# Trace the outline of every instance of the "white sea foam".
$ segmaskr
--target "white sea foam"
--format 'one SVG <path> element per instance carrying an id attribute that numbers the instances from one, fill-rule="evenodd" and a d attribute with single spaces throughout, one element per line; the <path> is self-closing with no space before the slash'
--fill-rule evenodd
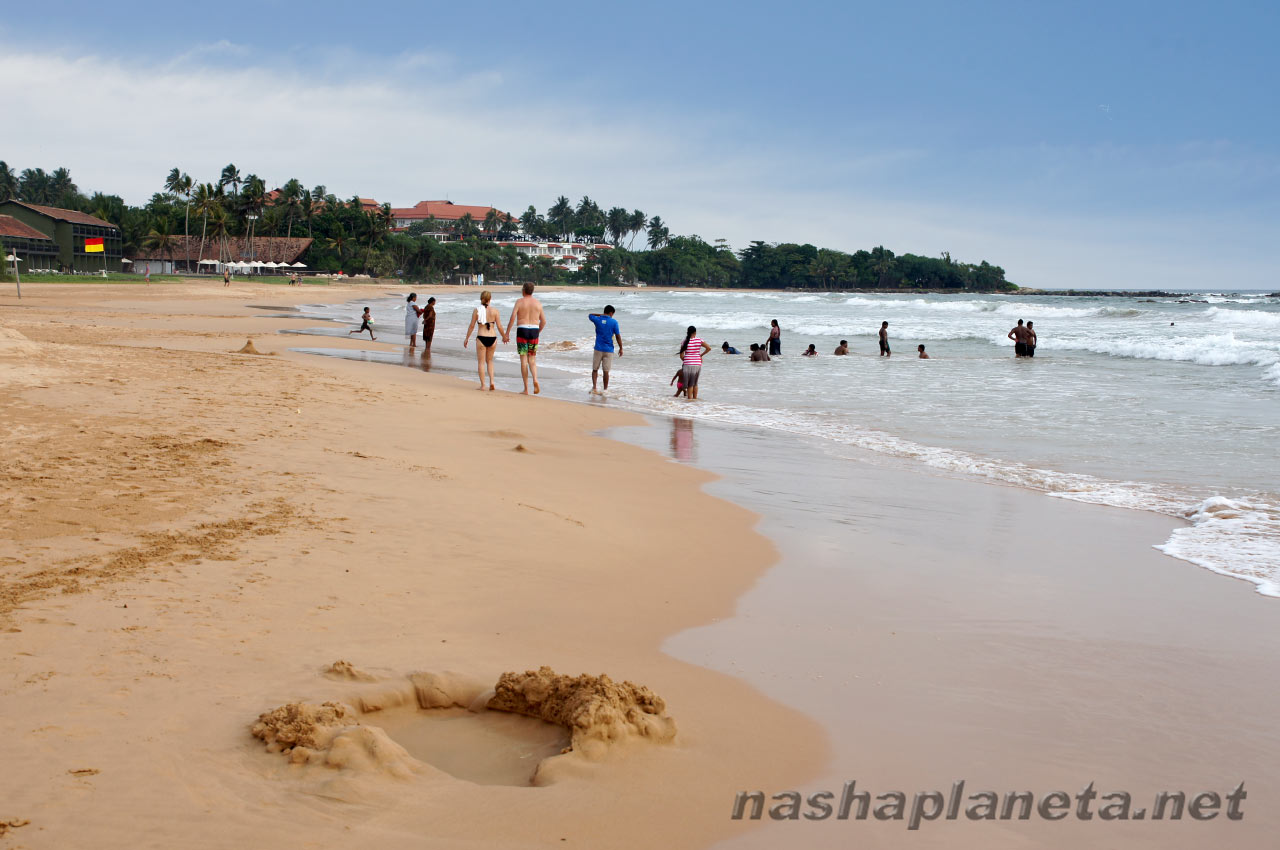
<path id="1" fill-rule="evenodd" d="M 1176 529 L 1166 543 L 1155 547 L 1167 554 L 1223 574 L 1245 579 L 1256 584 L 1258 593 L 1280 598 L 1280 506 L 1212 497 L 1187 510 L 1184 516 L 1192 523 L 1189 527 Z"/>
<path id="2" fill-rule="evenodd" d="M 1129 358 L 1188 362 L 1206 366 L 1255 365 L 1269 366 L 1280 360 L 1280 351 L 1265 345 L 1237 339 L 1232 332 L 1211 336 L 1177 336 L 1162 340 L 1128 338 L 1120 336 L 1082 339 L 1042 337 L 1038 348 L 1044 350 L 1076 350 Z"/>
<path id="3" fill-rule="evenodd" d="M 1217 322 L 1246 328 L 1280 329 L 1280 313 L 1215 307 L 1210 307 L 1205 311 L 1205 315 Z"/>

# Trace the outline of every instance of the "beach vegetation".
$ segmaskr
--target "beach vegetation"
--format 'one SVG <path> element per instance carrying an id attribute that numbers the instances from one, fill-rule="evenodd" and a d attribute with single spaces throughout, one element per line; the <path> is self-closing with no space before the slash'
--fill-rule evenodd
<path id="1" fill-rule="evenodd" d="M 1000 291 L 1015 289 L 1002 268 L 984 260 L 976 264 L 955 261 L 947 251 L 936 257 L 895 253 L 881 245 L 851 253 L 804 243 L 754 241 L 735 252 L 724 239 L 706 240 L 695 234 L 674 234 L 661 216 L 619 205 L 605 207 L 586 195 L 575 204 L 563 193 L 542 211 L 532 204 L 515 218 L 491 209 L 481 220 L 467 214 L 454 221 L 428 218 L 397 231 L 390 204 L 375 207 L 357 196 L 342 201 L 320 183 L 310 188 L 294 177 L 272 190 L 263 179 L 230 163 L 204 183 L 175 167 L 159 176 L 160 188 L 143 206 L 129 206 L 117 194 L 82 194 L 66 168 L 20 170 L 0 160 L 0 197 L 82 210 L 119 226 L 126 258 L 145 250 L 158 250 L 170 257 L 196 232 L 200 251 L 187 273 L 198 272 L 198 259 L 230 260 L 232 239 L 303 235 L 312 240 L 301 260 L 312 271 L 393 276 L 426 283 L 445 281 L 459 274 L 483 274 L 492 281 L 616 285 L 643 281 L 672 286 L 837 290 Z M 519 239 L 564 243 L 563 250 L 579 258 L 574 272 L 554 258 L 527 255 L 497 242 Z"/>

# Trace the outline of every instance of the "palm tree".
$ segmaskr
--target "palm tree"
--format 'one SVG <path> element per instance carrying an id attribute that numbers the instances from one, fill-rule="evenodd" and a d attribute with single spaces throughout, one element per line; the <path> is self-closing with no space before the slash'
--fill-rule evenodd
<path id="1" fill-rule="evenodd" d="M 305 191 L 297 179 L 290 179 L 282 187 L 276 200 L 277 204 L 286 208 L 288 216 L 287 229 L 287 237 L 291 238 L 292 221 L 294 216 L 301 208 L 301 198 Z"/>
<path id="2" fill-rule="evenodd" d="M 218 247 L 218 260 L 220 264 L 231 260 L 228 240 L 230 217 L 225 207 L 220 201 L 213 205 L 208 214 L 208 225 L 211 233 Z"/>
<path id="3" fill-rule="evenodd" d="M 75 197 L 78 193 L 78 188 L 72 180 L 68 169 L 61 167 L 54 171 L 50 178 L 50 193 L 54 202 L 63 206 L 70 206 L 75 202 Z"/>
<path id="4" fill-rule="evenodd" d="M 631 234 L 628 245 L 628 250 L 630 250 L 634 242 L 635 236 L 645 230 L 646 226 L 646 215 L 641 211 L 637 209 L 631 213 L 627 231 Z"/>
<path id="5" fill-rule="evenodd" d="M 21 200 L 34 204 L 47 205 L 53 202 L 51 187 L 51 177 L 41 168 L 23 169 L 19 179 L 19 193 Z"/>
<path id="6" fill-rule="evenodd" d="M 340 264 L 345 258 L 345 251 L 349 238 L 340 222 L 336 228 L 331 237 L 326 240 L 327 247 L 337 252 Z"/>
<path id="7" fill-rule="evenodd" d="M 661 247 L 669 241 L 669 230 L 663 223 L 660 217 L 655 215 L 648 223 L 647 227 L 648 235 L 648 244 L 651 250 L 655 250 Z"/>
<path id="8" fill-rule="evenodd" d="M 177 239 L 170 221 L 167 217 L 159 217 L 143 241 L 142 248 L 161 252 L 172 262 L 173 252 Z"/>
<path id="9" fill-rule="evenodd" d="M 458 219 L 456 227 L 457 232 L 461 238 L 466 239 L 475 235 L 477 230 L 474 218 L 469 212 Z"/>
<path id="10" fill-rule="evenodd" d="M 556 228 L 557 232 L 562 240 L 567 240 L 572 229 L 574 210 L 568 198 L 562 195 L 548 211 L 547 216 L 548 221 Z"/>
<path id="11" fill-rule="evenodd" d="M 239 170 L 234 164 L 229 164 L 223 168 L 219 181 L 219 186 L 223 187 L 232 186 L 233 195 L 238 196 L 238 190 L 242 182 Z"/>
<path id="12" fill-rule="evenodd" d="M 300 217 L 306 222 L 308 230 L 308 238 L 312 238 L 312 222 L 316 212 L 316 206 L 310 193 L 304 190 L 301 194 L 298 201 Z"/>
<path id="13" fill-rule="evenodd" d="M 484 217 L 483 224 L 483 229 L 485 233 L 489 234 L 490 238 L 496 238 L 501 227 L 502 217 L 495 209 L 490 208 Z"/>
<path id="14" fill-rule="evenodd" d="M 15 198 L 19 192 L 19 184 L 17 176 L 13 170 L 4 161 L 0 161 L 0 202 L 6 201 Z"/>
<path id="15" fill-rule="evenodd" d="M 175 167 L 169 173 L 164 184 L 164 188 L 173 194 L 186 196 L 186 208 L 184 224 L 184 232 L 185 242 L 189 244 L 189 222 L 193 183 L 192 178 Z M 189 272 L 189 250 L 187 254 L 188 270 Z"/>
<path id="16" fill-rule="evenodd" d="M 609 210 L 605 217 L 605 229 L 611 243 L 616 247 L 620 244 L 620 240 L 628 230 L 629 214 L 624 208 L 614 207 Z"/>
<path id="17" fill-rule="evenodd" d="M 252 254 L 252 242 L 255 230 L 256 218 L 260 216 L 266 202 L 265 197 L 265 184 L 258 176 L 251 174 L 243 178 L 244 191 L 239 198 L 241 211 L 247 222 L 248 242 Z"/>
<path id="18" fill-rule="evenodd" d="M 519 220 L 522 229 L 527 235 L 536 236 L 540 228 L 542 222 L 542 218 L 538 213 L 535 207 L 530 205 L 525 212 L 521 215 Z"/>
<path id="19" fill-rule="evenodd" d="M 202 218 L 202 234 L 200 251 L 198 257 L 198 261 L 204 259 L 203 254 L 205 248 L 208 229 L 208 221 L 215 208 L 221 208 L 221 203 L 212 184 L 208 183 L 203 183 L 196 188 L 194 201 L 196 213 Z M 199 271 L 199 262 L 197 262 L 197 271 Z"/>

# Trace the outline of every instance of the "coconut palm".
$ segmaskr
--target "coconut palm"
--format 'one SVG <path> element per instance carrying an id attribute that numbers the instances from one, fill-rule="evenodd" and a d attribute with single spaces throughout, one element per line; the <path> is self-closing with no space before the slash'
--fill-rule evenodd
<path id="1" fill-rule="evenodd" d="M 190 210 L 192 197 L 193 181 L 190 176 L 181 172 L 179 168 L 174 167 L 169 173 L 163 186 L 167 191 L 177 195 L 186 196 L 186 207 L 184 225 L 184 236 L 189 243 L 189 226 Z"/>
<path id="2" fill-rule="evenodd" d="M 572 230 L 573 224 L 574 210 L 568 198 L 561 195 L 547 212 L 547 220 L 555 227 L 560 239 L 567 240 Z"/>
<path id="3" fill-rule="evenodd" d="M 60 167 L 50 175 L 50 193 L 54 202 L 63 206 L 72 206 L 78 194 L 78 188 L 73 181 L 68 169 Z"/>
<path id="4" fill-rule="evenodd" d="M 18 178 L 14 171 L 4 161 L 0 161 L 0 202 L 6 201 L 17 197 L 19 192 L 19 183 Z"/>
<path id="5" fill-rule="evenodd" d="M 222 169 L 218 185 L 221 187 L 231 186 L 233 195 L 238 197 L 239 191 L 239 187 L 243 182 L 240 175 L 239 169 L 233 164 L 229 164 Z"/>
<path id="6" fill-rule="evenodd" d="M 637 209 L 631 213 L 628 225 L 628 230 L 630 237 L 628 244 L 628 250 L 632 249 L 636 235 L 644 231 L 646 227 L 646 215 L 641 211 Z"/>
<path id="7" fill-rule="evenodd" d="M 660 248 L 669 241 L 669 230 L 663 223 L 660 216 L 654 216 L 648 223 L 647 227 L 648 237 L 648 246 L 653 250 Z"/>
<path id="8" fill-rule="evenodd" d="M 291 232 L 293 217 L 301 211 L 301 198 L 306 193 L 298 179 L 289 179 L 281 189 L 276 199 L 276 204 L 285 208 L 287 215 L 287 237 L 291 238 Z"/>
<path id="9" fill-rule="evenodd" d="M 483 224 L 483 231 L 492 238 L 497 236 L 502 225 L 502 217 L 495 209 L 490 208 L 484 217 Z"/>
<path id="10" fill-rule="evenodd" d="M 346 248 L 350 239 L 342 225 L 339 223 L 333 233 L 326 241 L 327 247 L 333 250 L 337 253 L 340 264 L 345 258 Z"/>
<path id="11" fill-rule="evenodd" d="M 162 252 L 172 263 L 173 251 L 177 242 L 177 236 L 171 223 L 167 217 L 159 217 L 155 222 L 152 228 L 143 241 L 142 247 L 147 250 Z"/>
<path id="12" fill-rule="evenodd" d="M 45 205 L 53 203 L 51 177 L 41 168 L 24 169 L 19 178 L 19 196 L 24 202 Z"/>
<path id="13" fill-rule="evenodd" d="M 202 260 L 207 238 L 209 217 L 215 208 L 221 208 L 221 201 L 218 197 L 212 184 L 204 183 L 196 187 L 194 197 L 195 211 L 202 219 L 202 228 L 201 245 L 198 260 Z M 199 262 L 197 262 L 197 270 L 199 270 Z"/>
<path id="14" fill-rule="evenodd" d="M 218 247 L 218 262 L 223 263 L 231 259 L 228 241 L 230 217 L 220 198 L 219 202 L 213 205 L 208 213 L 208 226 L 210 233 Z"/>

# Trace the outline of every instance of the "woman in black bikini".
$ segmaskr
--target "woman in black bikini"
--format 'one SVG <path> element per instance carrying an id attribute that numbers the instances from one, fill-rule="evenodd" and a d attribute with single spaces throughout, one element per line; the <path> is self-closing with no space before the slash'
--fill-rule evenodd
<path id="1" fill-rule="evenodd" d="M 491 293 L 485 289 L 480 295 L 481 306 L 476 308 L 471 319 L 464 342 L 464 348 L 468 346 L 473 330 L 476 334 L 477 348 L 477 365 L 480 382 L 479 390 L 485 390 L 486 378 L 486 368 L 488 373 L 488 388 L 491 392 L 496 389 L 494 384 L 493 361 L 497 337 L 501 332 L 499 311 L 490 305 Z M 503 342 L 508 342 L 504 334 Z"/>

